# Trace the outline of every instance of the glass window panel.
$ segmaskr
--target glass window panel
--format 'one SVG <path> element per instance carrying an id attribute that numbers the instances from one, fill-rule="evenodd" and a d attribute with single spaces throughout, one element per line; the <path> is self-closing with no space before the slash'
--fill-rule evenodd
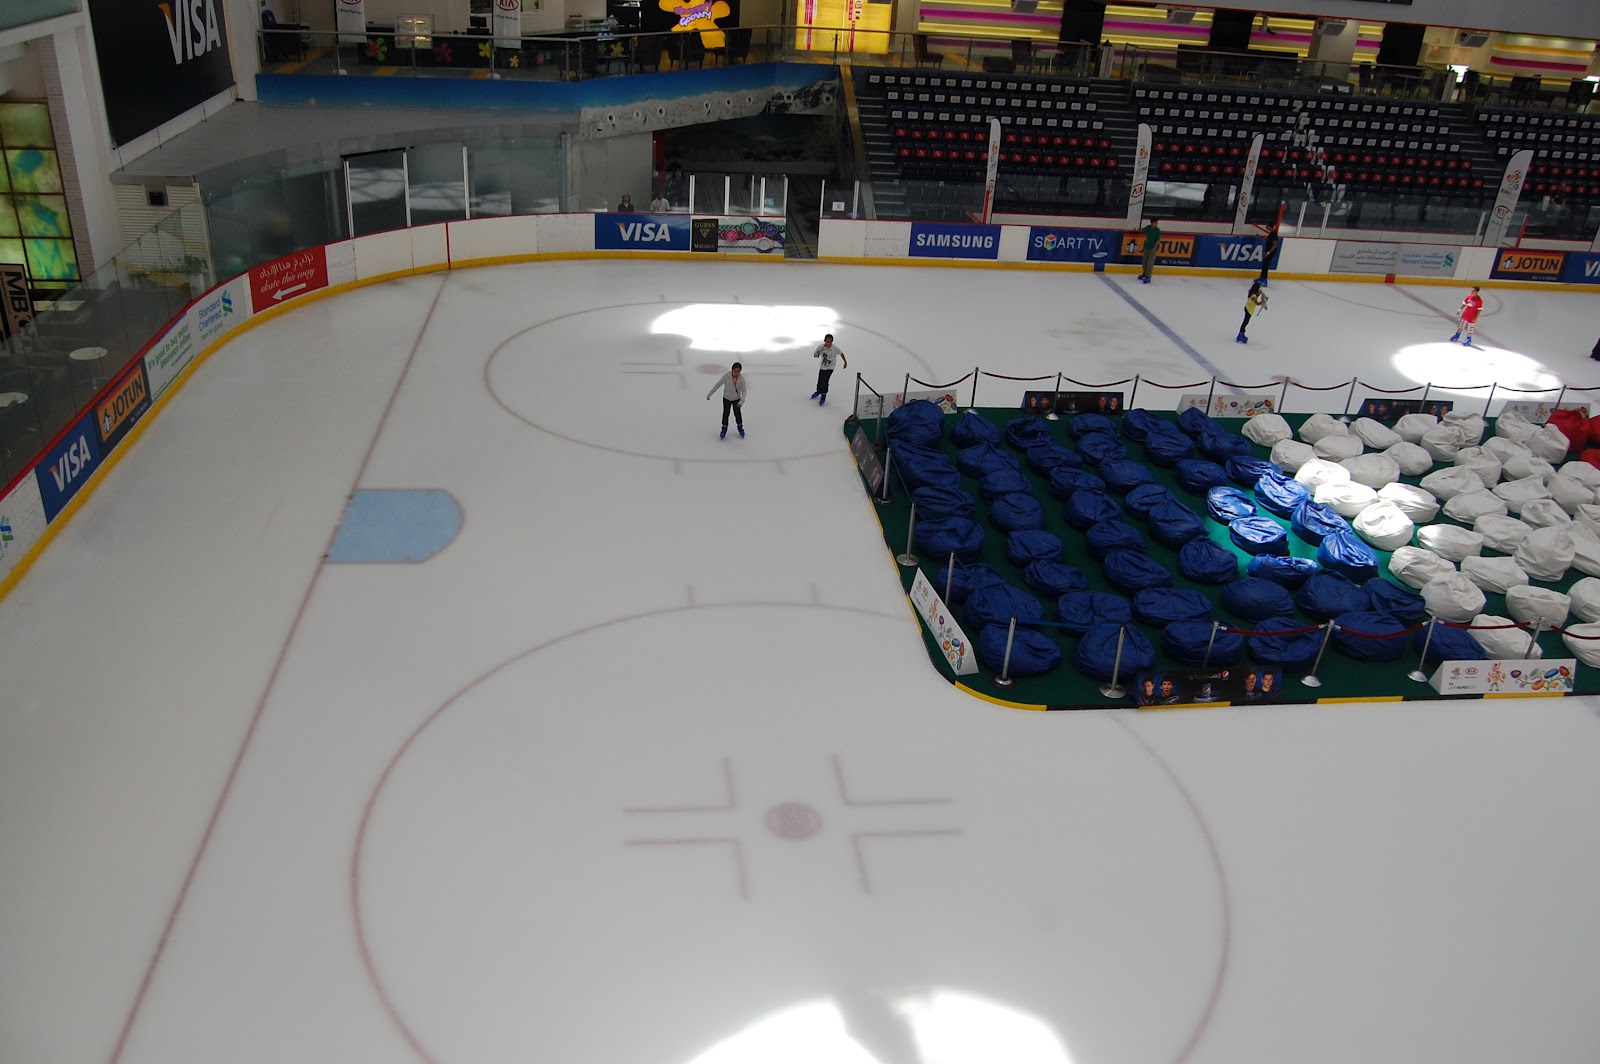
<path id="1" fill-rule="evenodd" d="M 78 264 L 73 243 L 69 240 L 41 239 L 28 239 L 25 244 L 31 277 L 36 281 L 72 281 L 78 278 Z"/>
<path id="2" fill-rule="evenodd" d="M 463 147 L 459 144 L 440 143 L 414 147 L 408 150 L 407 172 L 412 224 L 417 226 L 466 219 L 466 202 Z"/>
<path id="3" fill-rule="evenodd" d="M 0 263 L 15 264 L 26 264 L 26 259 L 23 243 L 20 239 L 4 238 L 0 240 Z"/>
<path id="4" fill-rule="evenodd" d="M 6 149 L 6 168 L 10 175 L 12 190 L 17 193 L 62 193 L 64 189 L 59 168 L 58 156 L 54 150 L 28 149 Z"/>
<path id="5" fill-rule="evenodd" d="M 45 103 L 0 103 L 0 143 L 9 148 L 34 147 L 53 148 L 54 144 L 48 112 Z"/>
<path id="6" fill-rule="evenodd" d="M 407 223 L 407 207 L 405 193 L 404 150 L 370 153 L 346 158 L 348 191 L 354 234 L 358 236 L 406 228 Z"/>
<path id="7" fill-rule="evenodd" d="M 35 237 L 71 237 L 71 229 L 64 196 L 16 196 L 14 200 L 22 234 Z"/>
<path id="8" fill-rule="evenodd" d="M 16 216 L 9 198 L 0 197 L 0 237 L 15 237 L 20 235 L 20 230 Z"/>
<path id="9" fill-rule="evenodd" d="M 0 167 L 0 196 L 11 192 L 9 176 L 5 167 Z"/>

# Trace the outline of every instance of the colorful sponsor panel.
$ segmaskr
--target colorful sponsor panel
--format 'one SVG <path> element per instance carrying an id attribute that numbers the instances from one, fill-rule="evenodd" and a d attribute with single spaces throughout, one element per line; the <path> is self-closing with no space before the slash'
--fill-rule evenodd
<path id="1" fill-rule="evenodd" d="M 881 397 L 868 391 L 858 401 L 856 414 L 858 418 L 874 418 L 888 415 L 909 401 L 926 400 L 937 403 L 945 414 L 956 413 L 960 409 L 957 397 L 953 391 L 940 391 L 928 390 L 903 393 L 889 393 Z"/>
<path id="2" fill-rule="evenodd" d="M 1199 393 L 1183 393 L 1177 408 L 1178 414 L 1190 409 L 1199 409 L 1213 417 L 1249 417 L 1276 412 L 1275 404 L 1278 397 L 1268 394 L 1237 394 L 1223 395 Z"/>
<path id="3" fill-rule="evenodd" d="M 1329 272 L 1341 273 L 1454 278 L 1459 256 L 1459 247 L 1439 245 L 1418 245 L 1356 241 L 1337 241 Z"/>
<path id="4" fill-rule="evenodd" d="M 1363 400 L 1355 416 L 1369 418 L 1388 425 L 1409 414 L 1422 413 L 1441 418 L 1453 409 L 1454 401 L 1430 399 L 1425 402 L 1420 399 L 1392 399 L 1385 397 L 1376 397 Z"/>
<path id="5" fill-rule="evenodd" d="M 194 341 L 194 313 L 192 309 L 179 319 L 147 349 L 143 359 L 147 375 L 147 381 L 153 397 L 160 397 L 188 364 L 195 358 L 197 351 Z"/>
<path id="6" fill-rule="evenodd" d="M 1468 695 L 1473 694 L 1564 695 L 1573 692 L 1578 667 L 1576 659 L 1506 659 L 1442 662 L 1429 681 L 1432 687 L 1442 695 Z"/>
<path id="7" fill-rule="evenodd" d="M 1490 276 L 1496 279 L 1534 280 L 1555 282 L 1562 279 L 1567 257 L 1566 252 L 1522 249 L 1499 249 Z"/>
<path id="8" fill-rule="evenodd" d="M 1177 670 L 1139 674 L 1133 686 L 1133 694 L 1137 705 L 1146 708 L 1216 705 L 1271 704 L 1281 700 L 1284 682 L 1282 670 L 1275 668 L 1244 666 L 1228 668 Z"/>
<path id="9" fill-rule="evenodd" d="M 910 591 L 910 596 L 917 611 L 927 625 L 944 659 L 955 675 L 975 675 L 978 670 L 975 658 L 975 649 L 923 572 L 919 568 Z"/>
<path id="10" fill-rule="evenodd" d="M 1044 415 L 1050 414 L 1065 415 L 1090 412 L 1116 416 L 1124 411 L 1124 394 L 1119 391 L 1065 391 L 1057 392 L 1051 391 L 1025 391 L 1020 409 L 1028 413 Z"/>
<path id="11" fill-rule="evenodd" d="M 151 393 L 143 362 L 136 362 L 129 372 L 116 382 L 94 409 L 95 422 L 99 432 L 99 442 L 102 455 L 107 454 L 124 438 L 135 423 L 150 409 Z"/>
<path id="12" fill-rule="evenodd" d="M 724 254 L 773 254 L 782 257 L 786 236 L 786 223 L 783 219 L 739 217 L 724 217 L 718 220 L 716 250 Z"/>
<path id="13" fill-rule="evenodd" d="M 1565 256 L 1565 262 L 1561 278 L 1564 283 L 1600 285 L 1600 254 L 1584 252 L 1567 252 Z"/>
<path id="14" fill-rule="evenodd" d="M 1156 265 L 1173 266 L 1192 266 L 1195 254 L 1196 238 L 1194 234 L 1163 234 L 1159 241 L 1155 261 Z M 1142 263 L 1146 235 L 1141 231 L 1127 231 L 1122 234 L 1121 261 L 1125 262 Z"/>
<path id="15" fill-rule="evenodd" d="M 1029 261 L 1088 263 L 1115 261 L 1122 233 L 1115 230 L 1086 230 L 1030 226 L 1027 255 Z"/>
<path id="16" fill-rule="evenodd" d="M 692 219 L 685 215 L 627 213 L 623 214 L 603 213 L 594 215 L 594 237 L 596 250 L 625 250 L 690 251 Z"/>
<path id="17" fill-rule="evenodd" d="M 25 476 L 0 502 L 0 579 L 8 575 L 41 538 L 46 530 L 49 519 L 45 511 L 38 483 L 35 478 Z"/>
<path id="18" fill-rule="evenodd" d="M 252 308 L 257 312 L 327 287 L 329 282 L 326 252 L 322 245 L 277 259 L 251 269 L 248 273 Z"/>
<path id="19" fill-rule="evenodd" d="M 1550 400 L 1541 401 L 1516 400 L 1505 403 L 1500 412 L 1500 417 L 1513 412 L 1540 426 L 1546 423 L 1553 412 L 1558 409 L 1579 411 L 1585 418 L 1590 416 L 1589 404 L 1583 403 L 1562 403 L 1558 405 Z"/>
<path id="20" fill-rule="evenodd" d="M 851 441 L 851 450 L 870 495 L 877 496 L 883 492 L 884 469 L 878 458 L 867 432 L 863 429 L 857 431 Z"/>
<path id="21" fill-rule="evenodd" d="M 195 353 L 202 351 L 215 341 L 241 324 L 251 315 L 248 301 L 249 287 L 248 278 L 240 276 L 205 294 L 192 305 L 189 313 Z"/>
<path id="22" fill-rule="evenodd" d="M 46 518 L 52 522 L 98 467 L 102 457 L 94 410 L 90 410 L 80 418 L 40 460 L 34 471 Z"/>
<path id="23" fill-rule="evenodd" d="M 953 224 L 914 222 L 911 228 L 909 247 L 909 256 L 914 257 L 979 259 L 997 259 L 1000 243 L 1001 227 L 997 225 Z"/>

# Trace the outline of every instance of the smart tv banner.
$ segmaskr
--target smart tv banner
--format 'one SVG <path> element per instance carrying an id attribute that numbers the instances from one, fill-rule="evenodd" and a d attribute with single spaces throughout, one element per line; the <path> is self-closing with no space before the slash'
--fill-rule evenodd
<path id="1" fill-rule="evenodd" d="M 912 257 L 982 259 L 997 260 L 1002 227 L 995 225 L 963 224 L 949 224 L 914 222 L 911 227 L 909 253 Z"/>
<path id="2" fill-rule="evenodd" d="M 691 219 L 688 215 L 615 213 L 603 213 L 594 215 L 594 237 L 596 250 L 626 250 L 691 251 Z"/>
<path id="3" fill-rule="evenodd" d="M 1567 252 L 1515 249 L 1499 249 L 1491 272 L 1490 278 L 1555 282 L 1561 281 L 1566 266 Z"/>
<path id="4" fill-rule="evenodd" d="M 102 457 L 98 442 L 99 434 L 95 423 L 96 412 L 92 410 L 83 415 L 40 460 L 34 471 L 42 503 L 47 520 L 54 520 L 98 467 Z"/>
<path id="5" fill-rule="evenodd" d="M 1033 226 L 1029 231 L 1027 259 L 1033 261 L 1087 263 L 1115 261 L 1122 232 L 1114 230 L 1088 230 Z"/>
<path id="6" fill-rule="evenodd" d="M 223 14 L 225 0 L 172 0 L 160 3 L 149 0 L 87 0 L 111 136 L 118 146 L 129 142 L 224 91 L 234 85 Z"/>
<path id="7" fill-rule="evenodd" d="M 1447 278 L 1455 276 L 1460 248 L 1454 246 L 1352 241 L 1337 241 L 1329 270 L 1334 273 L 1365 274 Z"/>

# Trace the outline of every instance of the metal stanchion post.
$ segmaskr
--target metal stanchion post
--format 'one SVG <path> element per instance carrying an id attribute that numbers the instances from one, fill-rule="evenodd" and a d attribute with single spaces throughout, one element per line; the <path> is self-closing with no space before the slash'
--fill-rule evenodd
<path id="1" fill-rule="evenodd" d="M 1210 381 L 1206 401 L 1206 411 L 1209 417 L 1211 406 L 1211 402 L 1214 396 L 1217 379 L 1214 375 Z"/>
<path id="2" fill-rule="evenodd" d="M 1009 675 L 1009 665 L 1016 626 L 1016 617 L 1012 616 L 1009 623 L 1007 642 L 1004 655 L 1001 675 L 996 678 L 995 682 L 998 686 L 1007 687 L 1013 685 L 1014 681 Z"/>
<path id="3" fill-rule="evenodd" d="M 1350 419 L 1349 414 L 1354 395 L 1358 382 L 1358 377 L 1352 377 L 1350 384 L 1350 389 L 1341 419 L 1345 423 L 1349 423 Z"/>
<path id="4" fill-rule="evenodd" d="M 1542 630 L 1542 618 L 1537 618 L 1532 630 L 1527 648 L 1525 652 L 1525 657 L 1531 659 L 1535 657 L 1535 651 L 1537 648 L 1537 640 Z"/>
<path id="5" fill-rule="evenodd" d="M 1422 650 L 1418 668 L 1413 670 L 1407 674 L 1409 679 L 1421 683 L 1427 683 L 1429 678 L 1425 670 L 1426 658 L 1437 619 L 1430 617 L 1427 632 Z"/>
<path id="6" fill-rule="evenodd" d="M 1135 399 L 1137 394 L 1137 390 L 1141 379 L 1137 373 L 1133 380 L 1133 386 L 1130 392 L 1127 406 L 1127 410 L 1135 407 Z"/>
<path id="7" fill-rule="evenodd" d="M 859 402 L 862 380 L 859 371 L 855 376 L 855 392 L 852 410 L 853 413 L 861 408 Z"/>
<path id="8" fill-rule="evenodd" d="M 912 552 L 916 510 L 914 501 L 911 505 L 908 520 L 907 542 L 905 552 L 897 556 L 896 560 L 902 567 L 915 567 L 918 563 L 918 559 Z"/>
<path id="9" fill-rule="evenodd" d="M 1216 633 L 1221 626 L 1220 622 L 1213 621 L 1211 631 L 1204 657 L 1201 666 L 1202 669 L 1208 668 L 1210 657 L 1213 649 Z"/>
<path id="10" fill-rule="evenodd" d="M 1050 413 L 1046 415 L 1047 420 L 1056 421 L 1060 419 L 1060 415 L 1056 412 L 1056 408 L 1059 404 L 1059 397 L 1061 389 L 1062 374 L 1058 372 Z"/>
<path id="11" fill-rule="evenodd" d="M 908 400 L 910 378 L 909 373 L 906 373 L 901 394 L 901 405 L 905 405 Z"/>
<path id="12" fill-rule="evenodd" d="M 1280 399 L 1277 411 L 1280 415 L 1283 411 L 1286 400 L 1287 389 L 1291 379 L 1285 375 L 1280 393 Z"/>
<path id="13" fill-rule="evenodd" d="M 884 416 L 884 407 L 886 403 L 885 397 L 879 395 L 878 408 L 878 412 L 875 423 L 874 434 L 874 444 L 882 442 L 882 423 Z"/>
<path id="14" fill-rule="evenodd" d="M 884 506 L 891 502 L 890 491 L 890 478 L 892 466 L 892 447 L 885 450 L 885 459 L 883 469 L 883 481 L 880 496 L 874 496 L 874 501 Z"/>
<path id="15" fill-rule="evenodd" d="M 1332 634 L 1336 627 L 1335 623 L 1331 620 L 1326 622 L 1323 639 L 1310 673 L 1300 680 L 1303 685 L 1314 688 L 1322 687 L 1322 682 L 1316 674 L 1319 669 Z"/>
<path id="16" fill-rule="evenodd" d="M 978 383 L 979 371 L 979 367 L 975 366 L 973 373 L 973 382 L 971 396 L 971 400 L 969 404 L 970 408 L 976 408 L 976 391 Z"/>
<path id="17" fill-rule="evenodd" d="M 1125 688 L 1119 685 L 1120 671 L 1120 664 L 1126 632 L 1126 627 L 1119 627 L 1119 635 L 1115 657 L 1112 680 L 1108 683 L 1101 685 L 1100 690 L 1105 697 L 1112 698 L 1122 698 L 1126 693 Z"/>
<path id="18" fill-rule="evenodd" d="M 1497 386 L 1497 382 L 1491 382 L 1485 407 L 1483 417 L 1487 418 L 1489 413 Z"/>
<path id="19" fill-rule="evenodd" d="M 1567 387 L 1564 383 L 1561 388 L 1554 406 L 1556 409 L 1560 409 L 1563 398 L 1567 389 Z"/>
<path id="20" fill-rule="evenodd" d="M 1431 390 L 1431 382 L 1429 382 L 1425 385 L 1422 397 L 1419 401 L 1419 405 L 1426 403 L 1429 394 Z"/>
<path id="21" fill-rule="evenodd" d="M 952 551 L 949 556 L 947 568 L 947 578 L 944 591 L 944 602 L 947 608 L 950 606 L 950 599 L 952 591 L 954 574 L 956 563 L 956 554 Z"/>

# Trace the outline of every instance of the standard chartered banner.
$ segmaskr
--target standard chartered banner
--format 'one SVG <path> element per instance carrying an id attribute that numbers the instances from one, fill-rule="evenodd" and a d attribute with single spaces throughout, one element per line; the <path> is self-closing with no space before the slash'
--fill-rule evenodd
<path id="1" fill-rule="evenodd" d="M 48 522 L 38 483 L 34 477 L 24 477 L 0 502 L 0 578 L 4 578 L 38 542 L 46 530 Z"/>
<path id="2" fill-rule="evenodd" d="M 1329 271 L 1336 273 L 1369 274 L 1451 278 L 1455 276 L 1459 252 L 1457 246 L 1409 244 L 1351 241 L 1337 241 Z"/>

